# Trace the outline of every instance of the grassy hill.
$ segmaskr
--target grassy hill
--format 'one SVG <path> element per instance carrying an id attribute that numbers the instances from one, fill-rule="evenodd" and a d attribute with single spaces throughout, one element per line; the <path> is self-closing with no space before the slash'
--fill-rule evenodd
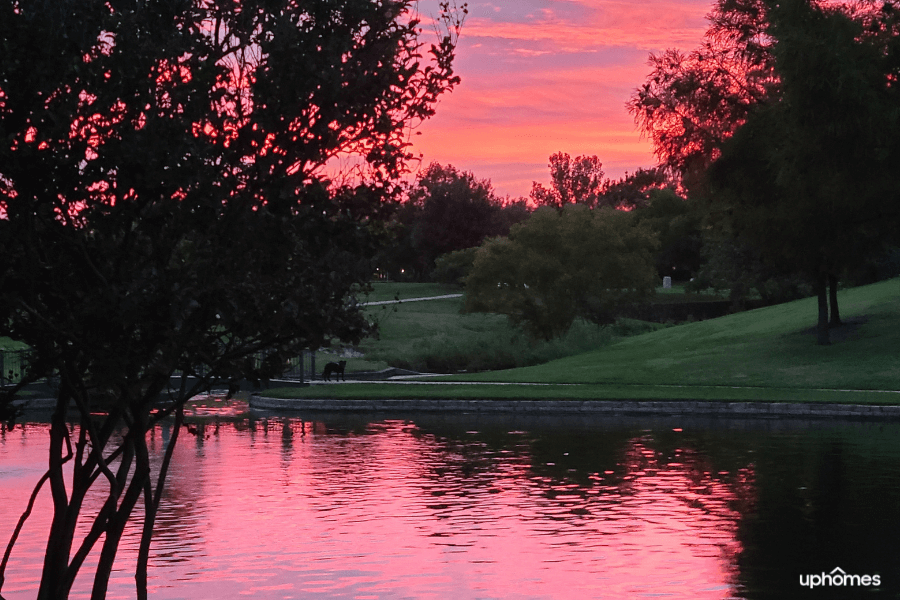
<path id="1" fill-rule="evenodd" d="M 705 321 L 665 328 L 612 343 L 600 349 L 530 367 L 440 378 L 470 384 L 405 386 L 390 384 L 323 386 L 276 394 L 324 397 L 423 397 L 644 398 L 665 398 L 848 401 L 898 403 L 900 394 L 884 394 L 876 390 L 900 390 L 900 278 L 841 291 L 839 296 L 844 326 L 832 331 L 833 344 L 819 347 L 815 342 L 816 300 L 812 298 Z M 874 390 L 870 393 L 846 392 L 840 390 Z"/>
<path id="2" fill-rule="evenodd" d="M 815 342 L 816 298 L 811 298 L 695 323 L 679 325 L 627 339 L 604 349 L 532 367 L 477 376 L 478 381 L 526 381 L 556 383 L 628 383 L 633 384 L 724 385 L 809 388 L 900 389 L 900 278 L 875 284 L 841 291 L 839 299 L 844 326 L 832 331 L 833 344 L 819 347 Z"/>

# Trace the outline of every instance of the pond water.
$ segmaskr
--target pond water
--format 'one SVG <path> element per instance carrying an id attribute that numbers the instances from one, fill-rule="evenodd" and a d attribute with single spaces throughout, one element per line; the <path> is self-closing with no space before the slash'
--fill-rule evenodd
<path id="1" fill-rule="evenodd" d="M 588 418 L 410 414 L 406 415 L 272 414 L 243 412 L 242 406 L 211 401 L 209 410 L 199 407 L 200 434 L 180 436 L 153 543 L 150 567 L 151 596 L 167 599 L 238 598 L 612 598 L 722 599 L 897 597 L 900 578 L 900 423 L 672 418 Z M 35 421 L 0 431 L 0 537 L 4 545 L 46 463 L 47 424 Z M 2 593 L 7 600 L 34 598 L 47 527 L 49 499 L 45 491 L 13 554 Z M 124 541 L 110 587 L 109 598 L 132 598 L 137 536 L 134 526 Z M 877 575 L 880 586 L 827 582 L 821 574 Z M 171 431 L 167 425 L 153 431 L 152 448 L 159 461 Z M 76 598 L 88 597 L 89 578 L 78 581 Z"/>

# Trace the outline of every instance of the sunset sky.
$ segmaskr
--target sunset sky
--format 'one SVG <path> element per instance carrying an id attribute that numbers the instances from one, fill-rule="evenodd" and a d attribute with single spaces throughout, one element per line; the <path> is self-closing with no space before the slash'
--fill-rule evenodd
<path id="1" fill-rule="evenodd" d="M 456 70 L 463 82 L 439 103 L 436 116 L 418 129 L 422 133 L 413 137 L 414 148 L 423 155 L 423 166 L 435 161 L 473 172 L 479 179 L 490 179 L 499 195 L 527 196 L 534 181 L 549 184 L 548 157 L 555 152 L 599 156 L 609 178 L 656 164 L 649 141 L 642 138 L 624 104 L 649 74 L 648 54 L 673 47 L 688 51 L 698 45 L 706 28 L 705 16 L 712 8 L 712 0 L 498 0 L 491 2 L 469 0 L 469 13 L 459 42 Z M 419 10 L 423 17 L 437 14 L 438 0 L 420 0 Z"/>

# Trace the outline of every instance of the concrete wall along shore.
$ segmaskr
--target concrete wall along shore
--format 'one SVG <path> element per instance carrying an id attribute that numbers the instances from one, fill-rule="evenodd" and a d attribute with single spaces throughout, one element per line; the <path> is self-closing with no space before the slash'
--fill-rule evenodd
<path id="1" fill-rule="evenodd" d="M 580 400 L 488 400 L 466 399 L 368 399 L 364 400 L 342 399 L 281 399 L 252 394 L 249 400 L 250 407 L 269 410 L 338 411 L 362 412 L 371 411 L 405 411 L 478 413 L 561 414 L 648 414 L 683 415 L 781 417 L 864 418 L 900 420 L 900 406 L 804 403 L 754 402 Z"/>

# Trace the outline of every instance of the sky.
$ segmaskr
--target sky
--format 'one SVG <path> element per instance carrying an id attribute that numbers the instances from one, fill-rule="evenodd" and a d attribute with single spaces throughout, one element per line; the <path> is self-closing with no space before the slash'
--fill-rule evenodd
<path id="1" fill-rule="evenodd" d="M 467 16 L 458 45 L 455 70 L 462 80 L 459 86 L 440 100 L 435 117 L 418 127 L 412 138 L 414 151 L 422 154 L 422 168 L 435 161 L 473 172 L 478 179 L 490 179 L 499 196 L 528 196 L 533 180 L 549 186 L 549 156 L 556 152 L 600 156 L 606 176 L 614 178 L 656 164 L 651 143 L 643 138 L 624 105 L 649 74 L 648 56 L 672 47 L 687 51 L 699 45 L 707 24 L 705 18 L 712 8 L 712 0 L 496 0 L 492 2 L 469 0 Z M 421 0 L 418 8 L 424 20 L 438 13 L 438 0 Z"/>

